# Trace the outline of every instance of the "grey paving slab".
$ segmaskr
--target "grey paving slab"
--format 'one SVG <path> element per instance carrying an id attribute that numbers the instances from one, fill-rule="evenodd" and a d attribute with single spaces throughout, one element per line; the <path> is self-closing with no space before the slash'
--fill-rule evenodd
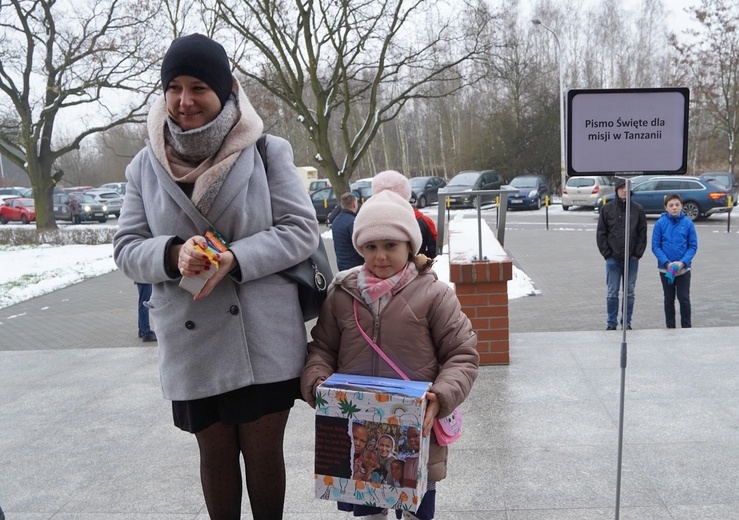
<path id="1" fill-rule="evenodd" d="M 197 449 L 191 436 L 172 427 L 168 402 L 161 398 L 154 348 L 0 351 L 0 502 L 10 518 L 206 518 L 197 472 Z M 483 367 L 470 399 L 463 405 L 467 432 L 450 453 L 450 478 L 439 487 L 439 518 L 531 518 L 594 519 L 612 515 L 615 497 L 618 383 L 609 383 L 614 391 L 601 392 L 596 382 L 619 379 L 620 369 L 614 362 L 610 368 L 580 364 L 578 351 L 589 348 L 570 333 L 514 335 L 514 344 L 525 344 L 526 353 L 514 353 L 511 366 Z M 728 338 L 739 333 L 738 328 L 726 328 L 725 341 L 712 345 L 723 352 L 722 357 L 698 368 L 723 367 L 726 371 L 712 378 L 711 392 L 702 396 L 666 398 L 661 392 L 627 392 L 622 500 L 623 518 L 693 518 L 733 511 L 738 507 L 739 439 L 734 377 L 739 364 L 739 348 Z M 332 503 L 313 499 L 312 472 L 313 410 L 299 402 L 291 414 L 286 437 L 288 488 L 285 518 L 342 518 Z M 652 370 L 650 387 L 674 388 L 674 371 L 691 361 L 668 338 L 669 331 L 662 331 L 662 350 L 673 354 L 666 370 Z M 571 360 L 576 366 L 548 371 L 541 364 L 525 363 L 538 349 L 544 358 L 554 353 Z M 642 386 L 627 367 L 627 388 Z M 655 366 L 665 368 L 664 358 L 653 358 Z M 655 332 L 652 345 L 660 340 Z"/>

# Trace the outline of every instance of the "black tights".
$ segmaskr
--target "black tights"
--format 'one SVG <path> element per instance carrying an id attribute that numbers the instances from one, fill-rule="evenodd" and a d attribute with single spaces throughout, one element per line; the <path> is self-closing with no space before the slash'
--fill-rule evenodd
<path id="1" fill-rule="evenodd" d="M 200 469 L 202 486 L 207 509 L 212 520 L 239 520 L 241 512 L 242 482 L 239 456 L 243 455 L 246 477 L 246 485 L 254 520 L 282 520 L 285 492 L 285 469 L 283 451 L 283 439 L 289 410 L 263 416 L 258 421 L 236 425 L 226 425 L 219 422 L 196 434 L 200 452 Z"/>

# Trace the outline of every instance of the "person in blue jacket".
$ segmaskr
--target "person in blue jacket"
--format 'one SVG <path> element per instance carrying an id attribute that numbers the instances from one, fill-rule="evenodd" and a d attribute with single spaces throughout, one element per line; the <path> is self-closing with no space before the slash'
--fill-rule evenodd
<path id="1" fill-rule="evenodd" d="M 652 239 L 652 250 L 657 258 L 659 271 L 664 293 L 664 309 L 667 328 L 676 328 L 676 316 L 674 300 L 676 296 L 680 304 L 681 328 L 688 328 L 692 327 L 691 316 L 690 289 L 691 277 L 691 263 L 697 251 L 698 243 L 694 224 L 683 212 L 682 198 L 677 194 L 666 195 L 664 206 L 666 210 L 655 224 Z"/>

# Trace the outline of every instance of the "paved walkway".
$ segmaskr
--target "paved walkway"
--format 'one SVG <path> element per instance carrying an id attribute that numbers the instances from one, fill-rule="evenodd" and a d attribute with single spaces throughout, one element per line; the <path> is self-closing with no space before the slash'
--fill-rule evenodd
<path id="1" fill-rule="evenodd" d="M 162 399 L 158 379 L 156 347 L 136 339 L 136 290 L 131 282 L 115 272 L 0 310 L 0 502 L 9 520 L 207 520 L 199 482 L 195 439 L 172 426 L 169 404 Z M 578 285 L 579 247 L 563 245 L 563 235 L 531 233 L 529 239 L 508 232 L 505 245 L 542 291 L 542 295 L 511 302 L 511 366 L 484 367 L 465 407 L 466 433 L 450 452 L 449 478 L 439 484 L 437 520 L 604 520 L 614 518 L 616 497 L 618 413 L 621 373 L 619 366 L 622 332 L 603 332 L 599 312 L 590 309 L 602 296 L 601 278 Z M 727 301 L 702 301 L 704 292 L 695 291 L 694 300 L 711 324 L 687 330 L 665 330 L 658 319 L 639 314 L 637 330 L 628 333 L 623 467 L 620 518 L 627 520 L 660 520 L 739 519 L 739 329 L 730 291 L 735 291 L 735 273 L 712 288 Z M 285 518 L 289 520 L 347 518 L 330 503 L 312 498 L 312 409 L 297 402 L 287 428 L 288 491 Z M 703 257 L 736 258 L 737 249 L 712 251 L 706 238 Z M 545 263 L 536 259 L 535 251 L 553 253 Z M 645 299 L 640 281 L 637 285 L 639 304 Z M 245 503 L 243 519 L 251 519 Z M 562 331 L 563 323 L 578 324 Z"/>

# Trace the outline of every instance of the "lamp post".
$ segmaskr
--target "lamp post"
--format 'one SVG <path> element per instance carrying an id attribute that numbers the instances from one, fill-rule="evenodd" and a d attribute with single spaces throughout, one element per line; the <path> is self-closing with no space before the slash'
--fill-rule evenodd
<path id="1" fill-rule="evenodd" d="M 563 92 L 563 78 L 562 59 L 561 48 L 557 33 L 538 19 L 533 19 L 531 23 L 541 26 L 553 35 L 556 43 L 558 56 L 559 82 L 560 121 L 560 163 L 561 185 L 561 189 L 564 190 L 566 179 L 565 148 L 565 112 Z"/>

